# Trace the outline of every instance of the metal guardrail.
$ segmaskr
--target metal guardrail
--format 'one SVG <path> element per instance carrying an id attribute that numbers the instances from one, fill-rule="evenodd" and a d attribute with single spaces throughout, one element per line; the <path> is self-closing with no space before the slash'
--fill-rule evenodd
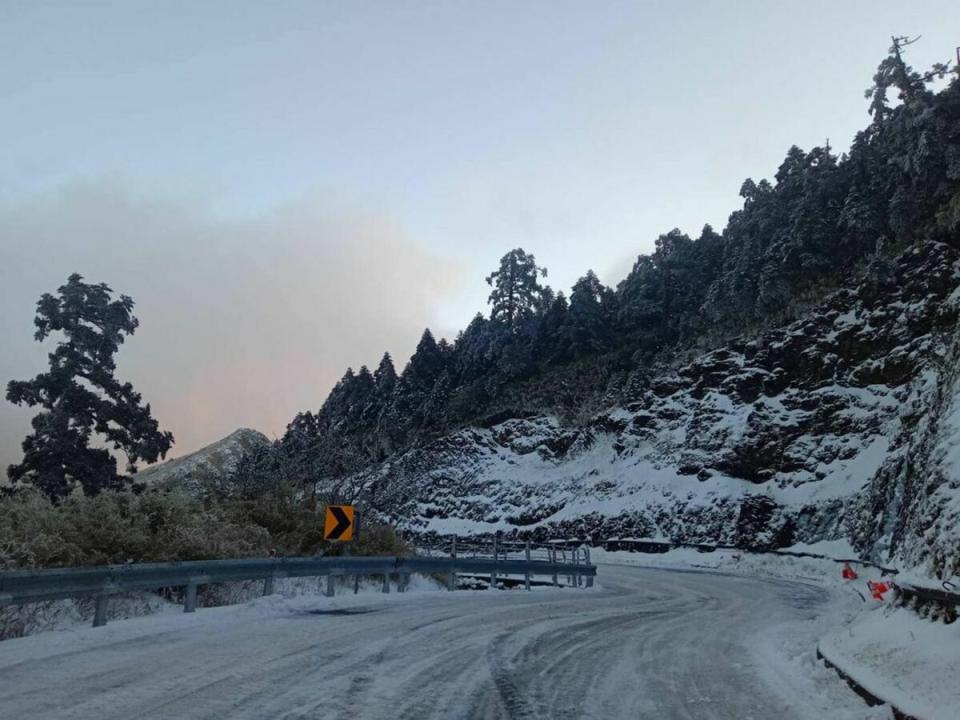
<path id="1" fill-rule="evenodd" d="M 455 547 L 448 557 L 311 557 L 265 558 L 98 566 L 6 571 L 0 572 L 0 606 L 26 604 L 61 599 L 94 596 L 96 600 L 94 627 L 106 624 L 110 596 L 125 592 L 174 587 L 185 587 L 184 612 L 193 612 L 196 608 L 197 589 L 200 585 L 237 581 L 263 580 L 263 595 L 273 594 L 274 579 L 290 577 L 327 577 L 326 595 L 333 596 L 334 579 L 339 576 L 383 576 L 383 593 L 390 592 L 390 576 L 399 577 L 398 591 L 405 592 L 411 574 L 447 574 L 449 591 L 455 589 L 458 574 L 489 575 L 491 588 L 496 587 L 497 578 L 509 575 L 523 576 L 527 590 L 534 575 L 550 575 L 555 586 L 562 575 L 571 578 L 573 586 L 592 586 L 597 567 L 589 563 L 588 551 L 568 562 L 532 559 L 529 554 L 522 558 L 457 556 Z"/>
<path id="2" fill-rule="evenodd" d="M 875 568 L 888 575 L 896 575 L 899 571 L 894 568 L 887 567 L 871 561 L 858 558 L 836 558 L 817 553 L 801 551 L 794 551 L 778 549 L 754 549 L 731 544 L 687 543 L 655 540 L 637 539 L 625 539 L 611 538 L 598 543 L 607 550 L 615 551 L 619 550 L 652 554 L 664 553 L 674 548 L 691 548 L 703 553 L 710 553 L 720 550 L 729 550 L 754 554 L 769 554 L 792 557 L 820 559 L 827 560 L 837 563 L 848 563 L 871 567 Z"/>
<path id="3" fill-rule="evenodd" d="M 909 583 L 899 583 L 894 586 L 898 599 L 901 604 L 913 605 L 915 610 L 920 606 L 930 608 L 938 608 L 946 622 L 951 623 L 955 621 L 960 613 L 960 594 L 953 591 L 956 586 L 953 582 L 945 581 L 942 589 L 931 588 L 913 585 Z"/>

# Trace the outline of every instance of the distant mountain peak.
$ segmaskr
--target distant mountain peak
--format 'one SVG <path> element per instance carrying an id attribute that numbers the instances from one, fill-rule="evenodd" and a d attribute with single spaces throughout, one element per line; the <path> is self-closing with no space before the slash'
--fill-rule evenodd
<path id="1" fill-rule="evenodd" d="M 142 471 L 135 476 L 137 481 L 154 485 L 165 483 L 174 483 L 194 487 L 211 479 L 223 479 L 233 471 L 244 454 L 257 446 L 269 444 L 269 439 L 261 432 L 248 428 L 239 428 L 223 438 L 186 455 L 153 466 Z"/>

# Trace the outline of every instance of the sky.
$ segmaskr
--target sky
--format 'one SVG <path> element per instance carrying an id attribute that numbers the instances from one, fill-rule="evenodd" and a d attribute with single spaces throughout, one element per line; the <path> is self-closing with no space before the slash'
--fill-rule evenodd
<path id="1" fill-rule="evenodd" d="M 425 327 L 450 338 L 486 305 L 486 277 L 506 251 L 521 246 L 548 268 L 550 285 L 566 290 L 590 268 L 615 285 L 661 233 L 676 227 L 696 235 L 705 222 L 723 228 L 744 178 L 771 177 L 792 143 L 808 149 L 827 140 L 840 152 L 868 121 L 864 91 L 895 34 L 923 35 L 907 56 L 918 68 L 951 58 L 960 42 L 960 14 L 954 0 L 939 2 L 623 2 L 195 1 L 188 2 L 0 0 L 0 303 L 0 381 L 41 373 L 52 344 L 32 341 L 35 302 L 75 272 L 134 297 L 140 327 L 118 355 L 118 377 L 132 382 L 177 441 L 171 456 L 186 454 L 243 426 L 277 437 L 297 410 L 316 409 L 347 367 L 375 366 L 386 349 L 401 369 Z M 32 412 L 0 404 L 0 466 L 16 461 Z"/>

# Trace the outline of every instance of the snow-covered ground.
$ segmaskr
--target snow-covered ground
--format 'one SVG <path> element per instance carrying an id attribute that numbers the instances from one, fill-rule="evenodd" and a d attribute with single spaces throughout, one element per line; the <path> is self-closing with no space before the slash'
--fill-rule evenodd
<path id="1" fill-rule="evenodd" d="M 841 566 L 832 560 L 787 557 L 770 554 L 748 554 L 724 549 L 705 554 L 690 548 L 677 548 L 658 555 L 596 549 L 590 554 L 595 562 L 680 569 L 689 568 L 757 577 L 782 578 L 814 583 L 830 591 L 832 608 L 802 627 L 819 639 L 819 648 L 826 659 L 873 695 L 888 702 L 904 713 L 925 720 L 953 720 L 960 716 L 960 623 L 948 624 L 924 618 L 910 609 L 891 607 L 892 592 L 881 603 L 871 597 L 866 582 L 886 579 L 878 569 L 853 564 L 859 578 L 851 582 L 841 579 Z M 825 672 L 821 663 L 817 662 L 808 638 L 804 640 L 789 625 L 765 636 L 760 648 L 773 659 L 768 665 L 774 680 L 785 664 L 776 662 L 778 645 L 781 657 L 792 657 L 796 674 L 815 677 Z M 856 556 L 844 540 L 794 546 L 789 550 L 845 558 Z M 920 572 L 897 575 L 897 581 L 916 583 L 926 578 Z"/>
<path id="2" fill-rule="evenodd" d="M 0 642 L 11 639 L 42 632 L 80 627 L 91 623 L 95 610 L 95 599 L 91 597 L 72 599 L 63 599 L 19 606 L 11 605 L 0 607 Z M 151 592 L 132 592 L 112 596 L 110 602 L 110 616 L 117 619 L 126 619 L 167 612 L 182 612 L 182 606 Z"/>
<path id="3" fill-rule="evenodd" d="M 815 638 L 841 621 L 859 599 L 853 593 L 839 594 L 816 583 L 744 577 L 714 572 L 680 572 L 610 564 L 601 567 L 597 588 L 459 592 L 431 591 L 428 582 L 408 594 L 346 594 L 330 599 L 315 595 L 273 596 L 240 605 L 112 622 L 104 628 L 73 628 L 0 643 L 0 717 L 65 718 L 302 718 L 313 717 L 374 718 L 625 717 L 854 720 L 890 718 L 888 708 L 868 709 L 835 674 L 813 660 Z"/>
<path id="4" fill-rule="evenodd" d="M 890 702 L 904 713 L 926 720 L 954 720 L 960 716 L 960 624 L 954 623 L 949 625 L 924 619 L 911 610 L 874 604 L 843 629 L 829 634 L 820 641 L 822 655 L 871 693 Z"/>
<path id="5" fill-rule="evenodd" d="M 94 599 L 87 597 L 0 608 L 0 640 L 52 631 L 75 630 L 91 624 L 95 610 Z M 164 613 L 183 613 L 182 600 L 168 599 L 151 592 L 143 591 L 115 595 L 110 598 L 108 614 L 111 620 L 122 620 Z M 263 584 L 261 580 L 222 583 L 206 587 L 198 599 L 200 608 L 247 603 L 261 596 Z M 275 593 L 289 598 L 300 596 L 315 596 L 325 590 L 325 579 L 303 577 L 299 578 L 277 578 L 274 582 Z M 439 585 L 433 580 L 419 576 L 413 576 L 411 590 L 439 590 Z M 381 580 L 363 579 L 357 588 L 361 594 L 380 593 L 382 586 Z M 342 592 L 353 592 L 353 586 L 345 587 L 345 581 L 338 581 Z M 390 585 L 396 592 L 396 581 Z"/>
<path id="6" fill-rule="evenodd" d="M 610 563 L 670 569 L 699 569 L 755 577 L 770 577 L 816 583 L 838 594 L 848 594 L 861 602 L 870 595 L 866 587 L 866 581 L 877 581 L 885 577 L 881 571 L 871 566 L 853 563 L 859 579 L 849 583 L 841 577 L 842 565 L 836 560 L 856 558 L 857 554 L 846 541 L 839 540 L 795 545 L 784 549 L 793 552 L 823 555 L 828 559 L 780 555 L 772 553 L 749 553 L 739 550 L 718 549 L 711 552 L 703 552 L 694 548 L 674 548 L 664 553 L 653 554 L 624 551 L 607 551 L 602 548 L 593 548 L 590 552 L 591 561 L 599 563 Z"/>

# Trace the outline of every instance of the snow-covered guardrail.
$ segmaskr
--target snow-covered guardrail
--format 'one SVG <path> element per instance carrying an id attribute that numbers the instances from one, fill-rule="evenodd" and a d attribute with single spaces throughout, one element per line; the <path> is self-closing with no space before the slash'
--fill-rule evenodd
<path id="1" fill-rule="evenodd" d="M 896 575 L 899 571 L 894 568 L 887 567 L 871 561 L 858 558 L 837 558 L 814 552 L 777 549 L 758 549 L 730 544 L 688 543 L 658 540 L 609 538 L 596 543 L 607 550 L 647 553 L 652 554 L 665 553 L 674 548 L 691 548 L 703 553 L 710 553 L 720 550 L 729 550 L 743 553 L 758 554 L 770 554 L 791 557 L 820 559 L 827 560 L 840 564 L 847 563 L 876 568 L 885 574 Z"/>
<path id="2" fill-rule="evenodd" d="M 529 590 L 531 576 L 550 576 L 556 585 L 560 576 L 573 578 L 573 586 L 579 586 L 583 578 L 587 587 L 592 586 L 596 571 L 585 552 L 582 562 L 578 556 L 568 562 L 534 559 L 528 554 L 521 558 L 457 556 L 455 549 L 449 557 L 310 557 L 264 558 L 96 566 L 6 571 L 0 572 L 0 605 L 19 605 L 67 598 L 96 597 L 94 627 L 104 625 L 107 620 L 109 596 L 121 593 L 172 587 L 185 587 L 184 612 L 193 612 L 196 608 L 197 589 L 199 585 L 237 581 L 263 580 L 263 595 L 273 594 L 274 579 L 289 577 L 327 577 L 327 595 L 334 593 L 334 578 L 338 576 L 383 576 L 383 592 L 389 592 L 390 576 L 398 576 L 400 592 L 406 588 L 411 574 L 442 574 L 448 577 L 448 589 L 454 590 L 458 574 L 490 575 L 490 587 L 496 587 L 496 578 L 511 575 L 522 576 Z"/>
<path id="3" fill-rule="evenodd" d="M 586 582 L 587 587 L 593 586 L 592 576 L 577 571 L 577 568 L 590 563 L 590 548 L 582 544 L 565 540 L 550 541 L 546 543 L 534 543 L 530 541 L 510 541 L 494 535 L 490 541 L 484 538 L 459 538 L 453 535 L 446 541 L 442 540 L 418 544 L 418 552 L 425 552 L 430 556 L 445 556 L 476 559 L 486 558 L 500 562 L 518 561 L 529 562 L 544 562 L 561 567 L 573 568 L 573 572 L 552 571 L 552 585 L 560 585 L 559 577 L 564 577 L 568 585 L 579 586 Z M 497 582 L 498 575 L 494 573 L 490 577 L 491 586 Z M 530 585 L 530 579 L 528 575 L 524 580 L 528 590 Z"/>
<path id="4" fill-rule="evenodd" d="M 958 611 L 960 611 L 960 593 L 954 592 L 955 583 L 945 582 L 943 589 L 939 589 L 906 583 L 899 583 L 895 585 L 896 594 L 899 603 L 918 611 L 922 609 L 933 610 L 947 622 L 954 622 L 958 617 Z"/>

